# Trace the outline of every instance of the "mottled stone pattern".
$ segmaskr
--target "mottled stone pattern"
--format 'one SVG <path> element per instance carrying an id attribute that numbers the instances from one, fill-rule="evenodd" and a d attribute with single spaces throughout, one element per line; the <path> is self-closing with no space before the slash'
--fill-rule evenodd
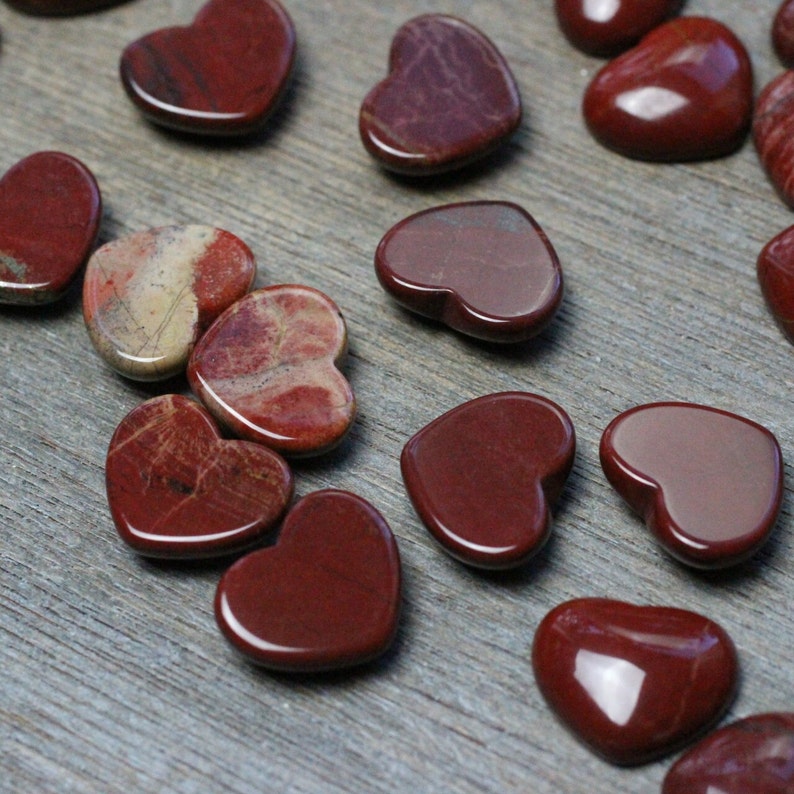
<path id="1" fill-rule="evenodd" d="M 435 173 L 457 168 L 490 152 L 511 136 L 521 122 L 521 102 L 517 86 L 507 63 L 491 41 L 475 28 L 462 20 L 438 14 L 428 14 L 409 21 L 399 29 L 392 43 L 388 77 L 373 88 L 363 101 L 360 112 L 360 133 L 366 149 L 388 169 L 409 174 Z"/>
<path id="2" fill-rule="evenodd" d="M 25 13 L 44 16 L 66 16 L 76 14 L 86 13 L 121 3 L 126 0 L 5 0 L 9 5 Z"/>
<path id="3" fill-rule="evenodd" d="M 757 274 L 761 290 L 770 311 L 789 340 L 794 344 L 794 225 L 781 232 L 765 245 L 757 259 Z"/>
<path id="4" fill-rule="evenodd" d="M 458 406 L 420 430 L 405 445 L 401 458 L 402 474 L 409 497 L 426 527 L 448 553 L 465 563 L 482 568 L 512 568 L 522 564 L 539 551 L 549 537 L 551 525 L 550 506 L 557 501 L 574 461 L 576 433 L 566 411 L 544 397 L 521 392 L 507 392 L 481 397 Z"/>
<path id="5" fill-rule="evenodd" d="M 456 330 L 478 338 L 498 342 L 519 342 L 535 336 L 551 321 L 563 298 L 563 276 L 558 257 L 542 229 L 526 211 L 513 203 L 496 201 L 475 201 L 435 207 L 408 217 L 389 230 L 378 246 L 375 257 L 375 269 L 381 285 L 406 308 L 441 322 Z"/>
<path id="6" fill-rule="evenodd" d="M 621 765 L 643 764 L 673 751 L 718 721 L 733 699 L 738 679 L 738 660 L 732 640 L 720 626 L 700 614 L 668 607 L 635 605 L 607 599 L 585 598 L 563 603 L 546 615 L 536 631 L 532 651 L 532 664 L 539 689 L 555 713 L 583 741 L 606 760 Z"/>
<path id="7" fill-rule="evenodd" d="M 607 478 L 630 506 L 644 518 L 648 526 L 664 548 L 682 562 L 696 567 L 717 568 L 737 564 L 753 554 L 767 539 L 775 524 L 781 506 L 783 490 L 783 467 L 781 450 L 775 437 L 769 430 L 745 418 L 714 408 L 686 403 L 654 403 L 633 408 L 616 417 L 605 430 L 600 445 L 601 463 Z"/>
<path id="8" fill-rule="evenodd" d="M 337 445 L 350 429 L 355 416 L 355 399 L 350 385 L 339 370 L 347 350 L 346 326 L 337 306 L 324 294 L 312 288 L 298 285 L 279 285 L 255 291 L 235 304 L 215 322 L 195 348 L 188 370 L 191 387 L 217 419 L 241 437 L 264 443 L 285 454 L 306 455 L 322 453 Z"/>
<path id="9" fill-rule="evenodd" d="M 605 65 L 596 75 L 586 90 L 583 103 L 585 121 L 592 135 L 603 145 L 627 157 L 655 161 L 687 161 L 719 157 L 735 151 L 745 140 L 750 127 L 753 102 L 753 79 L 750 59 L 742 42 L 721 22 L 703 17 L 682 17 L 665 23 L 644 37 L 637 46 Z"/>
<path id="10" fill-rule="evenodd" d="M 128 45 L 121 57 L 120 74 L 126 92 L 142 113 L 153 122 L 172 128 L 192 133 L 228 135 L 251 133 L 264 124 L 286 88 L 292 69 L 295 51 L 295 31 L 291 19 L 277 0 L 212 0 L 203 7 L 190 26 L 157 30 Z"/>
<path id="11" fill-rule="evenodd" d="M 774 18 L 771 33 L 773 47 L 780 61 L 787 67 L 794 67 L 794 0 L 784 0 L 779 7 Z"/>
<path id="12" fill-rule="evenodd" d="M 293 672 L 329 670 L 361 664 L 381 655 L 391 644 L 397 631 L 401 600 L 401 567 L 397 544 L 387 523 L 372 505 L 352 493 L 326 489 L 305 496 L 288 514 L 276 545 L 250 554 L 237 562 L 221 577 L 214 606 L 218 625 L 232 645 L 253 661 L 272 669 Z"/>
<path id="13" fill-rule="evenodd" d="M 662 794 L 790 794 L 794 789 L 794 712 L 779 712 L 752 715 L 715 731 L 684 754 L 670 769 L 663 782 Z"/>
<path id="14" fill-rule="evenodd" d="M 214 319 L 250 289 L 256 273 L 255 259 L 248 246 L 230 232 L 206 226 L 190 225 L 162 227 L 137 233 L 108 243 L 96 251 L 87 264 L 83 295 L 83 310 L 91 341 L 104 360 L 121 374 L 138 380 L 162 380 L 183 371 L 197 339 Z"/>
<path id="15" fill-rule="evenodd" d="M 0 303 L 27 305 L 49 303 L 63 296 L 93 248 L 100 228 L 102 209 L 100 191 L 93 174 L 79 161 L 67 154 L 47 151 L 33 154 L 18 162 L 0 179 Z"/>
<path id="16" fill-rule="evenodd" d="M 110 442 L 106 463 L 106 483 L 108 500 L 114 522 L 121 538 L 136 551 L 146 556 L 176 558 L 198 558 L 223 555 L 250 546 L 275 527 L 285 513 L 294 491 L 291 470 L 278 454 L 259 444 L 223 439 L 213 419 L 200 404 L 179 395 L 165 395 L 143 402 L 121 421 Z"/>
<path id="17" fill-rule="evenodd" d="M 762 164 L 771 182 L 784 202 L 794 209 L 794 71 L 788 70 L 779 75 L 769 82 L 760 93 L 757 100 L 753 122 L 753 139 Z"/>

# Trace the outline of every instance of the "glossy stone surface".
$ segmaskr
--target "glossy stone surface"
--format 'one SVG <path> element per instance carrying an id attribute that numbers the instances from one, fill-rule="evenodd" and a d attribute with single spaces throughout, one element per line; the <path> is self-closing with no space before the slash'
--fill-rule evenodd
<path id="1" fill-rule="evenodd" d="M 521 122 L 521 101 L 515 80 L 506 61 L 491 41 L 478 30 L 463 20 L 440 14 L 429 14 L 413 18 L 399 29 L 392 42 L 389 61 L 389 75 L 372 89 L 361 104 L 359 127 L 364 147 L 387 169 L 411 175 L 432 174 L 456 169 L 489 153 L 511 136 Z"/>
<path id="2" fill-rule="evenodd" d="M 754 715 L 728 725 L 712 733 L 683 755 L 671 768 L 665 778 L 661 794 L 790 794 L 794 789 L 794 713 L 781 712 Z"/>
<path id="3" fill-rule="evenodd" d="M 256 274 L 255 260 L 248 246 L 230 232 L 207 226 L 189 225 L 161 227 L 140 232 L 107 243 L 93 254 L 87 265 L 83 289 L 83 314 L 91 340 L 100 356 L 112 367 L 126 377 L 147 381 L 166 379 L 184 371 L 194 345 L 203 332 L 221 313 L 249 290 Z"/>
<path id="4" fill-rule="evenodd" d="M 191 387 L 218 420 L 238 436 L 265 444 L 284 454 L 311 455 L 325 452 L 340 443 L 352 425 L 357 405 L 350 385 L 339 370 L 347 352 L 347 335 L 345 323 L 335 303 L 324 294 L 312 288 L 298 285 L 277 285 L 253 292 L 235 304 L 214 323 L 196 347 L 190 361 L 188 375 Z"/>
<path id="5" fill-rule="evenodd" d="M 563 603 L 547 614 L 536 631 L 532 651 L 532 662 L 538 687 L 552 709 L 580 739 L 607 761 L 624 766 L 649 762 L 677 749 L 718 721 L 732 700 L 738 681 L 738 663 L 734 645 L 725 631 L 714 622 L 696 613 L 668 607 L 640 606 L 602 598 L 584 598 Z"/>
<path id="6" fill-rule="evenodd" d="M 326 490 L 308 494 L 289 512 L 276 545 L 251 553 L 234 564 L 221 578 L 215 600 L 216 622 L 232 645 L 254 662 L 275 670 L 295 672 L 325 671 L 364 663 L 382 654 L 390 645 L 397 631 L 401 597 L 401 568 L 397 544 L 385 520 L 372 505 L 350 492 Z"/>
<path id="7" fill-rule="evenodd" d="M 777 235 L 762 249 L 757 262 L 757 274 L 762 293 L 769 309 L 788 339 L 794 344 L 794 225 Z"/>
<path id="8" fill-rule="evenodd" d="M 60 152 L 45 151 L 33 154 L 16 163 L 0 180 L 0 303 L 25 305 L 49 303 L 61 297 L 71 284 L 93 248 L 100 228 L 102 209 L 100 192 L 94 176 L 86 166 L 71 156 Z"/>
<path id="9" fill-rule="evenodd" d="M 663 24 L 644 37 L 637 46 L 605 65 L 596 75 L 586 90 L 583 102 L 583 113 L 589 131 L 604 146 L 628 157 L 654 161 L 685 161 L 712 158 L 729 154 L 741 146 L 750 128 L 753 100 L 753 79 L 750 59 L 742 43 L 725 25 L 713 19 L 683 16 Z"/>
<path id="10" fill-rule="evenodd" d="M 780 61 L 789 68 L 794 66 L 794 0 L 784 0 L 779 7 L 773 21 L 771 35 L 773 47 Z"/>
<path id="11" fill-rule="evenodd" d="M 65 16 L 86 13 L 121 3 L 126 0 L 5 0 L 8 4 L 18 10 L 32 15 L 51 16 Z"/>
<path id="12" fill-rule="evenodd" d="M 633 408 L 617 416 L 604 431 L 600 446 L 601 464 L 608 479 L 623 498 L 644 520 L 662 546 L 677 559 L 694 567 L 717 568 L 738 563 L 750 556 L 765 542 L 775 524 L 781 504 L 783 488 L 783 466 L 780 448 L 774 434 L 757 423 L 719 409 L 687 403 L 654 403 Z"/>
<path id="13" fill-rule="evenodd" d="M 125 91 L 148 120 L 169 128 L 199 134 L 236 135 L 252 133 L 263 125 L 275 107 L 289 80 L 295 54 L 295 32 L 291 19 L 277 0 L 210 0 L 200 11 L 191 25 L 157 30 L 128 45 L 121 56 L 120 72 Z"/>
<path id="14" fill-rule="evenodd" d="M 110 442 L 106 463 L 106 483 L 108 500 L 114 522 L 121 538 L 136 551 L 146 556 L 176 558 L 197 558 L 221 555 L 250 546 L 278 525 L 292 497 L 293 481 L 290 469 L 278 454 L 259 444 L 223 439 L 214 421 L 203 407 L 181 395 L 164 395 L 148 400 L 129 413 L 118 426 Z"/>
<path id="15" fill-rule="evenodd" d="M 770 180 L 780 196 L 790 207 L 794 209 L 794 71 L 789 70 L 782 73 L 768 83 L 758 96 L 753 123 L 753 139 L 762 164 Z"/>
<path id="16" fill-rule="evenodd" d="M 646 34 L 678 12 L 683 4 L 682 0 L 555 0 L 555 10 L 560 29 L 572 45 L 586 53 L 597 56 L 614 56 L 633 46 Z"/>
<path id="17" fill-rule="evenodd" d="M 408 441 L 401 456 L 401 469 L 407 492 L 420 518 L 445 551 L 468 565 L 494 569 L 515 567 L 527 561 L 543 546 L 551 531 L 551 507 L 559 498 L 575 457 L 575 432 L 566 411 L 542 396 L 519 392 L 506 392 L 481 397 L 458 406 L 430 423 Z"/>
<path id="18" fill-rule="evenodd" d="M 542 229 L 526 211 L 514 204 L 498 201 L 476 201 L 436 207 L 417 213 L 396 224 L 381 240 L 375 255 L 375 270 L 381 285 L 403 306 L 470 336 L 496 342 L 519 342 L 536 335 L 551 321 L 563 298 L 563 275 L 557 255 Z"/>

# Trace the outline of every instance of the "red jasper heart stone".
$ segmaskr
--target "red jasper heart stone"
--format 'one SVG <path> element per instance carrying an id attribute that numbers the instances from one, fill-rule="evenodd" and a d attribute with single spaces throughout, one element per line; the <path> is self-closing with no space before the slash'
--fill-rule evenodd
<path id="1" fill-rule="evenodd" d="M 231 644 L 252 661 L 275 670 L 298 672 L 324 671 L 360 664 L 379 656 L 389 647 L 397 631 L 401 593 L 401 569 L 397 544 L 385 520 L 368 502 L 349 492 L 326 490 L 304 496 L 288 514 L 276 545 L 249 554 L 233 565 L 221 578 L 214 603 L 218 625 Z"/>
<path id="2" fill-rule="evenodd" d="M 295 54 L 295 32 L 291 19 L 277 0 L 211 0 L 200 10 L 191 26 L 160 29 L 128 45 L 121 56 L 120 73 L 126 93 L 148 120 L 167 127 L 191 133 L 229 135 L 250 133 L 261 127 L 274 109 L 289 80 Z"/>
<path id="3" fill-rule="evenodd" d="M 293 491 L 292 473 L 282 458 L 262 445 L 223 439 L 213 419 L 199 404 L 179 395 L 165 395 L 148 400 L 128 414 L 116 429 L 109 446 L 106 463 L 106 487 L 111 513 L 119 535 L 134 550 L 146 556 L 189 559 L 223 555 L 252 545 L 277 526 L 291 499 Z"/>
<path id="4" fill-rule="evenodd" d="M 648 762 L 675 750 L 718 721 L 732 700 L 737 685 L 738 663 L 734 645 L 725 631 L 716 623 L 694 612 L 667 607 L 641 606 L 600 598 L 583 598 L 564 603 L 549 612 L 536 631 L 532 651 L 532 662 L 537 684 L 547 702 L 568 728 L 605 760 L 622 766 Z"/>
<path id="5" fill-rule="evenodd" d="M 447 552 L 464 563 L 481 568 L 509 568 L 523 564 L 541 548 L 549 536 L 551 520 L 550 506 L 558 499 L 573 463 L 575 452 L 575 432 L 568 415 L 558 406 L 542 396 L 518 392 L 507 392 L 481 397 L 458 406 L 421 429 L 405 446 L 401 458 L 401 470 L 408 494 L 424 525 Z"/>
<path id="6" fill-rule="evenodd" d="M 794 66 L 794 0 L 784 0 L 779 6 L 774 19 L 771 34 L 773 47 L 778 57 L 783 64 L 790 68 Z"/>
<path id="7" fill-rule="evenodd" d="M 600 446 L 601 464 L 608 479 L 623 498 L 644 520 L 663 547 L 678 560 L 695 567 L 708 568 L 726 567 L 745 560 L 765 542 L 775 524 L 781 505 L 783 489 L 783 465 L 779 444 L 771 432 L 755 422 L 719 409 L 687 403 L 656 403 L 636 407 L 621 414 L 612 421 L 603 434 Z"/>
<path id="8" fill-rule="evenodd" d="M 64 16 L 85 13 L 121 3 L 125 0 L 5 0 L 9 5 L 25 13 L 46 16 Z"/>
<path id="9" fill-rule="evenodd" d="M 396 172 L 415 175 L 432 174 L 452 170 L 487 155 L 511 136 L 521 122 L 521 101 L 515 80 L 506 61 L 492 42 L 477 29 L 460 19 L 439 14 L 427 14 L 410 20 L 398 30 L 391 45 L 388 77 L 373 88 L 363 101 L 360 111 L 359 128 L 364 147 L 385 167 Z"/>
<path id="10" fill-rule="evenodd" d="M 794 713 L 783 712 L 753 715 L 726 726 L 709 735 L 683 755 L 671 768 L 664 779 L 662 794 L 790 794 L 794 789 Z"/>
<path id="11" fill-rule="evenodd" d="M 403 306 L 470 336 L 496 342 L 519 342 L 536 335 L 551 321 L 563 298 L 563 274 L 557 255 L 544 232 L 529 214 L 515 204 L 498 201 L 475 201 L 432 208 L 406 218 L 391 229 L 380 242 L 375 255 L 375 270 L 381 285 Z"/>
<path id="12" fill-rule="evenodd" d="M 757 274 L 762 293 L 768 307 L 789 340 L 794 344 L 794 225 L 782 232 L 769 241 L 760 254 L 757 263 Z"/>
<path id="13" fill-rule="evenodd" d="M 743 143 L 749 130 L 753 104 L 753 79 L 750 59 L 743 44 L 724 24 L 712 19 L 696 17 L 681 17 L 665 23 L 646 35 L 638 45 L 607 64 L 598 72 L 586 90 L 583 102 L 583 111 L 588 130 L 601 144 L 627 157 L 655 161 L 686 161 L 718 157 L 733 152 Z"/>
<path id="14" fill-rule="evenodd" d="M 55 301 L 65 293 L 89 255 L 98 235 L 102 212 L 101 196 L 95 178 L 86 166 L 67 154 L 46 151 L 35 153 L 18 162 L 0 179 L 0 304 L 41 304 Z"/>
<path id="15" fill-rule="evenodd" d="M 753 125 L 753 139 L 761 162 L 771 182 L 780 196 L 790 207 L 794 208 L 794 71 L 789 70 L 782 73 L 768 83 L 759 94 L 756 104 Z"/>
<path id="16" fill-rule="evenodd" d="M 323 453 L 339 444 L 352 426 L 356 409 L 355 397 L 349 383 L 339 370 L 347 349 L 346 325 L 336 304 L 324 294 L 312 288 L 298 285 L 277 285 L 253 292 L 230 307 L 208 330 L 195 348 L 188 367 L 188 379 L 194 391 L 217 419 L 237 436 L 269 445 L 281 453 L 300 456 Z"/>

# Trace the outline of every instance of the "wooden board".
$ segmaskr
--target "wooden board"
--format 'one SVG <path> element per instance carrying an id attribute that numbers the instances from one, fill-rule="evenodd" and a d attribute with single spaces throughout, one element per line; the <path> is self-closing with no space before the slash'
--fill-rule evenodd
<path id="1" fill-rule="evenodd" d="M 573 50 L 558 32 L 549 1 L 459 0 L 450 3 L 293 0 L 288 4 L 299 34 L 299 54 L 293 87 L 265 135 L 246 143 L 200 142 L 145 124 L 124 95 L 116 72 L 124 44 L 157 27 L 190 21 L 199 0 L 134 0 L 103 12 L 69 19 L 36 19 L 0 6 L 0 171 L 35 150 L 62 149 L 87 163 L 100 182 L 105 204 L 101 241 L 166 223 L 208 223 L 229 229 L 247 241 L 260 261 L 259 285 L 292 281 L 320 288 L 341 306 L 350 330 L 349 375 L 361 412 L 347 444 L 321 461 L 296 465 L 298 495 L 329 486 L 352 489 L 379 507 L 398 537 L 405 573 L 404 609 L 397 645 L 380 663 L 350 674 L 316 678 L 269 675 L 238 658 L 216 629 L 210 603 L 223 566 L 153 564 L 137 558 L 117 539 L 106 505 L 102 468 L 108 440 L 125 413 L 161 388 L 128 382 L 110 372 L 93 352 L 82 321 L 79 290 L 53 309 L 0 312 L 0 791 L 73 792 L 621 792 L 656 791 L 671 760 L 625 771 L 598 760 L 556 722 L 539 696 L 528 660 L 534 628 L 548 610 L 569 597 L 598 595 L 698 609 L 724 624 L 738 645 L 744 677 L 729 719 L 794 705 L 790 658 L 794 632 L 790 488 L 774 538 L 749 564 L 721 575 L 695 574 L 664 555 L 606 482 L 596 457 L 601 432 L 616 413 L 640 402 L 668 399 L 703 402 L 748 416 L 775 431 L 787 461 L 794 461 L 793 352 L 764 308 L 754 272 L 761 245 L 793 221 L 762 172 L 752 146 L 716 162 L 661 166 L 632 162 L 602 150 L 585 131 L 579 109 L 582 92 L 601 62 Z M 402 486 L 397 459 L 405 441 L 429 420 L 471 397 L 508 389 L 534 390 L 567 409 L 579 436 L 576 466 L 555 517 L 554 540 L 526 570 L 506 576 L 481 575 L 440 553 L 413 513 Z M 403 312 L 380 290 L 371 265 L 376 244 L 389 226 L 412 212 L 449 201 L 488 198 L 522 204 L 547 231 L 564 265 L 568 291 L 558 319 L 533 345 L 503 350 L 473 342 Z M 371 162 L 357 138 L 357 112 L 365 92 L 384 75 L 390 38 L 402 22 L 423 11 L 453 12 L 480 27 L 497 43 L 515 72 L 527 110 L 522 129 L 499 157 L 472 173 L 420 183 L 389 177 Z M 751 51 L 758 88 L 780 71 L 768 42 L 775 1 L 689 0 L 687 13 L 714 16 L 730 24 Z"/>

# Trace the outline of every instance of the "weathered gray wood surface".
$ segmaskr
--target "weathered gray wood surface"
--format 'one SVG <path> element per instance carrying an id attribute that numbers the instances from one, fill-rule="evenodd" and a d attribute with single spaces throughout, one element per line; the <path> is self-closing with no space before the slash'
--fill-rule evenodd
<path id="1" fill-rule="evenodd" d="M 190 21 L 200 0 L 134 0 L 101 13 L 62 20 L 28 18 L 0 5 L 0 171 L 35 150 L 60 149 L 81 158 L 97 175 L 106 206 L 100 241 L 160 224 L 199 222 L 226 227 L 250 243 L 260 262 L 259 284 L 300 281 L 326 291 L 341 306 L 349 324 L 351 352 L 347 369 L 361 406 L 349 443 L 325 460 L 296 467 L 299 495 L 327 485 L 355 490 L 380 508 L 398 537 L 405 570 L 404 616 L 394 652 L 371 668 L 347 675 L 297 679 L 260 672 L 235 655 L 216 630 L 210 604 L 222 567 L 149 564 L 121 546 L 104 502 L 103 465 L 107 442 L 124 413 L 159 390 L 129 383 L 111 373 L 94 354 L 82 323 L 78 293 L 54 309 L 0 313 L 0 790 L 38 792 L 613 792 L 656 792 L 670 760 L 637 769 L 617 770 L 594 757 L 559 726 L 539 697 L 528 660 L 533 630 L 547 610 L 571 596 L 601 595 L 698 609 L 723 623 L 737 643 L 745 676 L 729 719 L 772 708 L 794 708 L 792 665 L 794 570 L 790 490 L 774 538 L 747 566 L 719 576 L 698 575 L 668 559 L 607 485 L 596 458 L 599 435 L 615 413 L 643 401 L 684 398 L 747 414 L 776 432 L 788 462 L 794 461 L 793 351 L 769 318 L 757 287 L 754 262 L 763 243 L 794 220 L 770 188 L 750 144 L 732 158 L 707 163 L 664 167 L 631 162 L 604 151 L 586 134 L 579 111 L 581 93 L 600 62 L 577 53 L 558 34 L 550 3 L 536 0 L 371 3 L 294 0 L 288 3 L 300 37 L 294 86 L 268 133 L 244 145 L 198 143 L 145 124 L 124 96 L 116 73 L 124 44 L 155 27 Z M 576 467 L 556 516 L 554 540 L 525 572 L 488 577 L 465 569 L 439 551 L 416 519 L 402 487 L 397 458 L 406 439 L 432 418 L 469 398 L 504 389 L 534 390 L 561 403 L 575 422 L 579 443 Z M 411 317 L 389 301 L 373 277 L 372 258 L 379 237 L 401 217 L 436 203 L 494 197 L 519 202 L 540 221 L 558 250 L 567 278 L 566 301 L 554 325 L 530 347 L 505 351 L 477 344 Z M 502 156 L 463 177 L 417 184 L 388 177 L 370 162 L 357 138 L 357 106 L 372 83 L 384 76 L 390 36 L 409 17 L 428 10 L 457 13 L 487 32 L 511 62 L 525 100 L 526 122 Z M 758 88 L 779 71 L 767 39 L 777 1 L 689 0 L 687 11 L 728 21 L 752 52 Z"/>

